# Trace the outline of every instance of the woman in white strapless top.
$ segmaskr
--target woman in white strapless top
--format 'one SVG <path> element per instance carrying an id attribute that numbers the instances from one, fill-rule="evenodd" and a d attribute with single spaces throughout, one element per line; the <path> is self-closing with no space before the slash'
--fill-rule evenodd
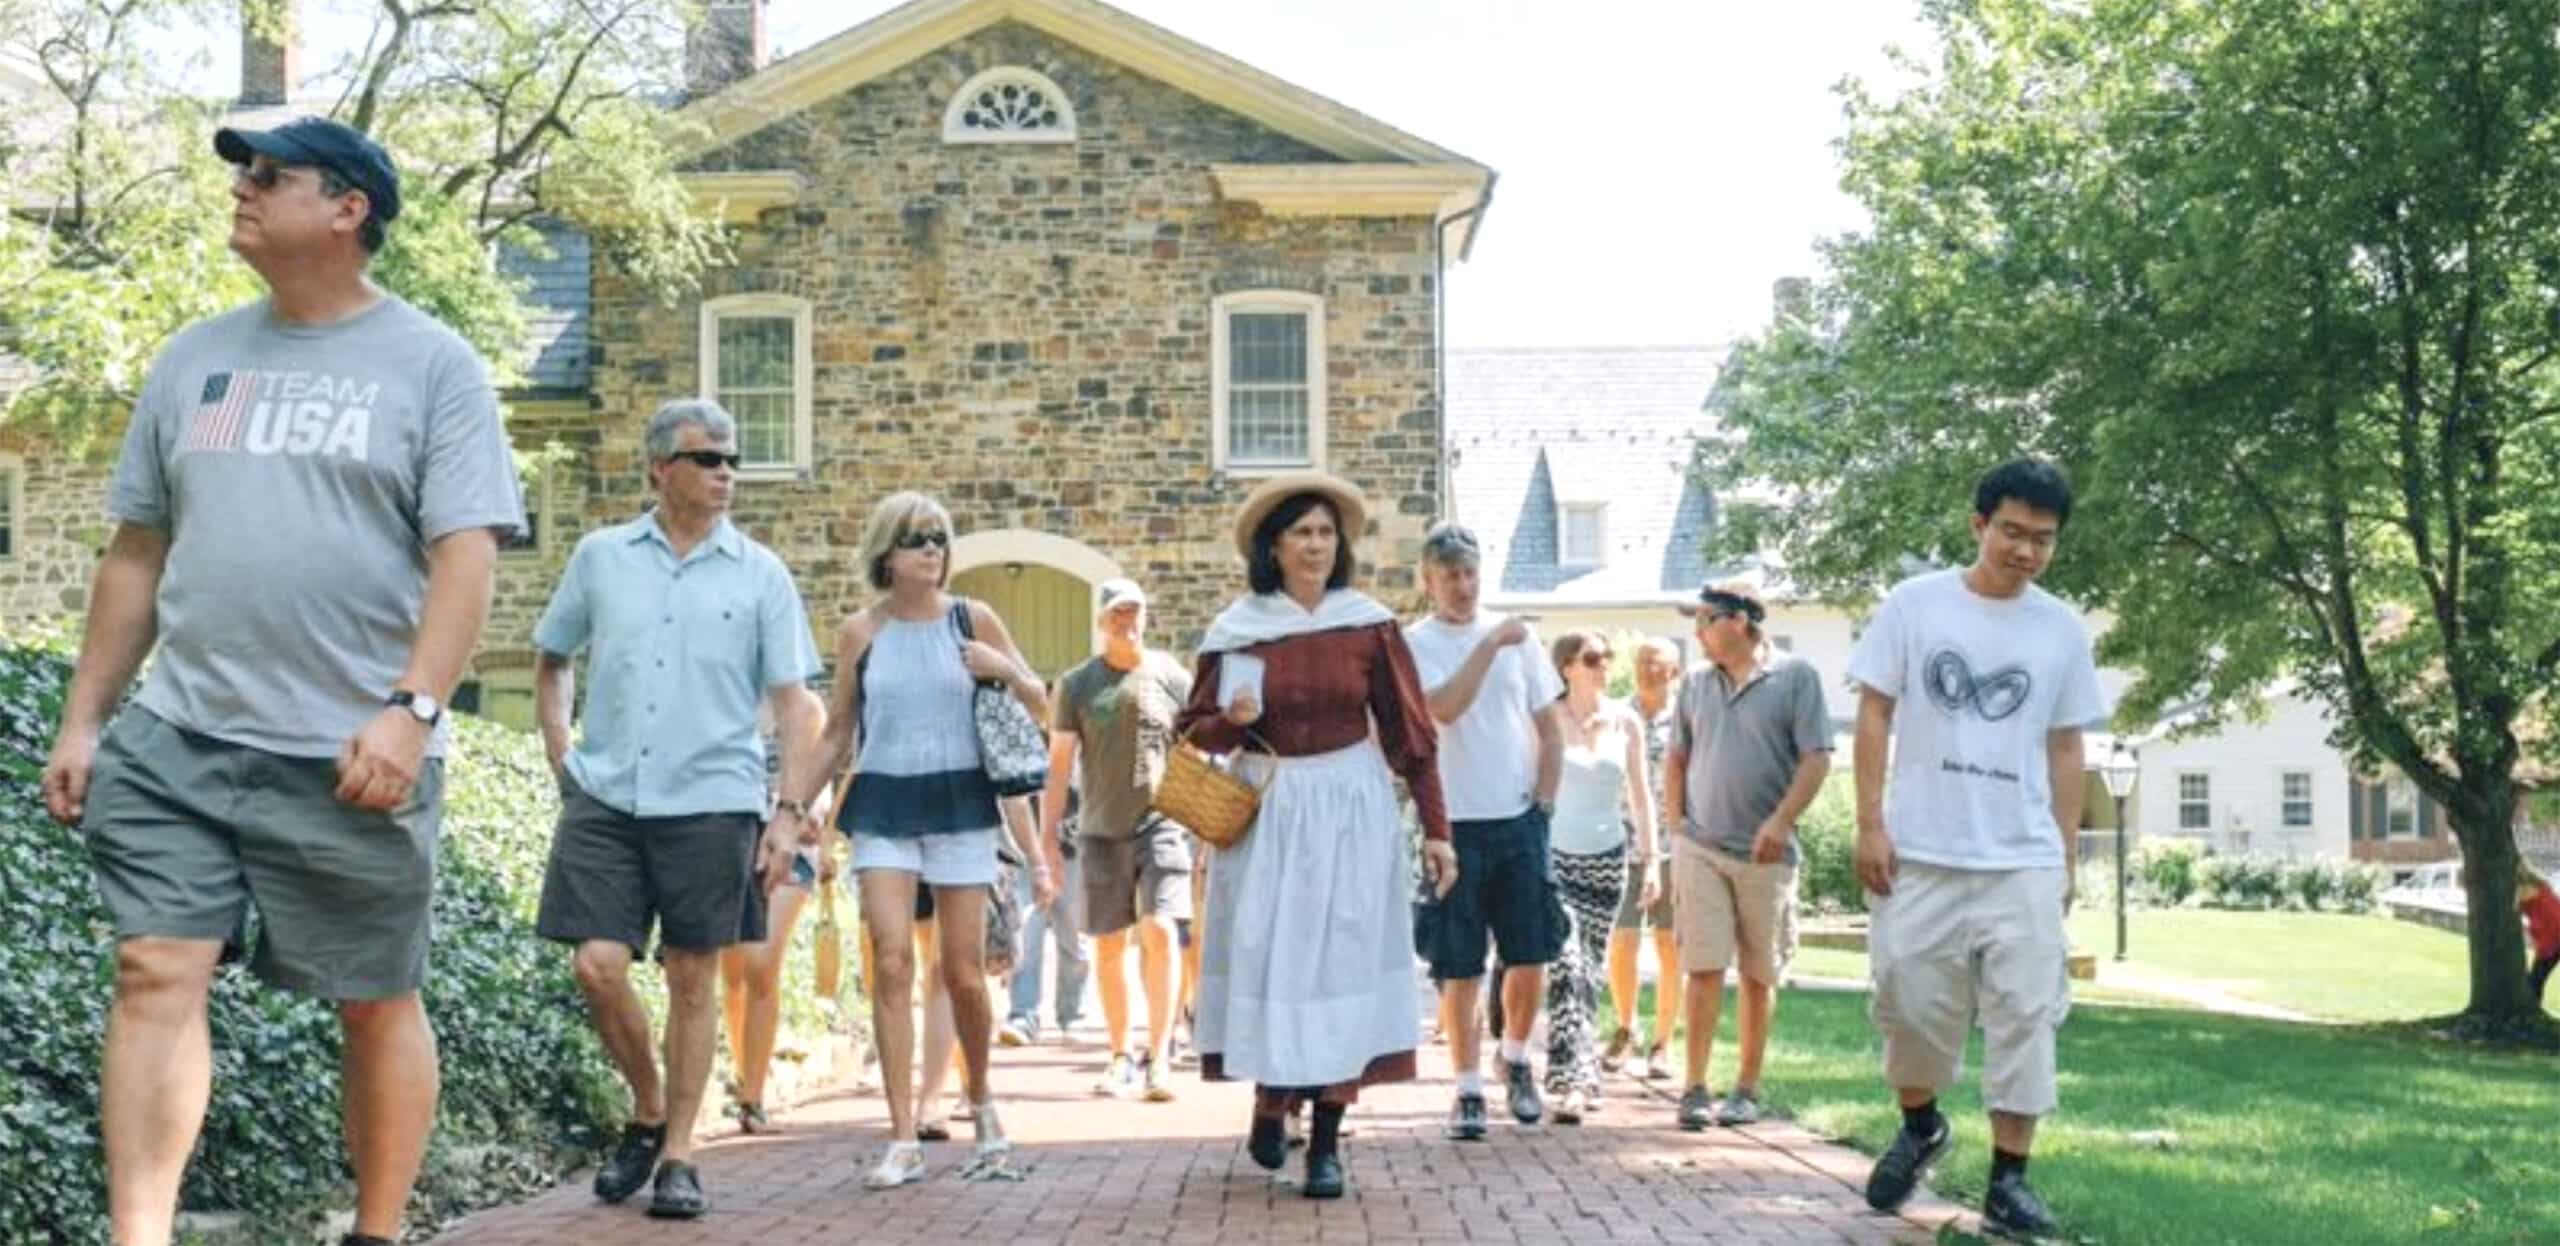
<path id="1" fill-rule="evenodd" d="M 1648 891 L 1657 873 L 1651 867 L 1655 839 L 1642 723 L 1629 707 L 1604 695 L 1612 656 L 1607 639 L 1595 632 L 1575 630 L 1555 639 L 1551 653 L 1565 684 L 1563 768 L 1550 830 L 1550 847 L 1561 898 L 1573 930 L 1548 974 L 1550 1048 L 1547 1081 L 1559 1124 L 1573 1124 L 1598 1106 L 1602 1086 L 1595 1023 L 1610 935 L 1629 880 L 1631 854 Z"/>

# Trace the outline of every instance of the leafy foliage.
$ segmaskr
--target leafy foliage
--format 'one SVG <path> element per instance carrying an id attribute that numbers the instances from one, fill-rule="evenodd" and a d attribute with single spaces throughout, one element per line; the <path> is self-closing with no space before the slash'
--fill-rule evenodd
<path id="1" fill-rule="evenodd" d="M 682 27 L 700 11 L 690 0 L 497 0 L 420 5 L 374 0 L 374 34 L 352 62 L 325 76 L 343 92 L 327 112 L 384 142 L 403 168 L 404 209 L 372 271 L 376 280 L 456 329 L 480 351 L 502 382 L 513 378 L 525 332 L 521 283 L 497 270 L 493 243 L 540 245 L 523 222 L 543 213 L 577 223 L 643 288 L 667 298 L 683 293 L 727 251 L 720 225 L 698 211 L 674 173 L 683 132 L 661 102 L 675 89 Z M 271 32 L 280 12 L 269 0 L 240 4 L 219 0 L 0 0 L 0 50 L 37 69 L 49 89 L 0 109 L 0 175 L 9 182 L 13 211 L 0 214 L 0 343 L 35 367 L 34 381 L 8 398 L 0 419 L 77 450 L 119 430 L 155 351 L 175 329 L 255 295 L 255 278 L 227 253 L 231 178 L 207 145 L 228 104 L 189 97 L 184 79 L 201 61 L 158 57 L 146 32 L 193 29 L 228 40 L 242 11 Z"/>
<path id="2" fill-rule="evenodd" d="M 1799 898 L 1816 913 L 1864 911 L 1864 890 L 1854 871 L 1855 815 L 1854 784 L 1848 776 L 1836 774 L 1827 781 L 1799 821 L 1797 830 Z"/>
<path id="3" fill-rule="evenodd" d="M 438 1123 L 411 1217 L 426 1224 L 546 1185 L 603 1141 L 621 1098 L 561 955 L 531 933 L 530 908 L 557 801 L 537 741 L 476 720 L 462 718 L 448 772 L 448 799 L 434 905 L 436 939 L 425 997 L 442 1056 L 443 1090 Z M 44 814 L 38 784 L 71 666 L 60 644 L 14 636 L 0 647 L 0 877 L 0 923 L 13 933 L 0 943 L 0 1049 L 8 1053 L 0 1087 L 0 1240 L 31 1245 L 101 1241 L 104 1194 L 99 1152 L 97 1064 L 112 982 L 112 938 L 77 831 L 57 826 Z M 203 1135 L 181 1197 L 187 1208 L 243 1210 L 278 1242 L 310 1223 L 348 1177 L 339 1136 L 337 1020 L 327 1005 L 265 988 L 239 968 L 225 968 L 213 987 L 214 1088 Z"/>
<path id="4" fill-rule="evenodd" d="M 1969 560 L 1964 501 L 1982 469 L 2026 451 L 2062 460 L 2083 489 L 2051 586 L 2112 618 L 2101 657 L 2140 674 L 2121 708 L 2135 722 L 2196 702 L 2209 729 L 2287 679 L 2324 704 L 2362 765 L 2396 767 L 2446 808 L 2471 864 L 2475 907 L 2512 886 L 2518 780 L 2535 757 L 2552 762 L 2560 650 L 2560 268 L 2549 242 L 2559 211 L 2560 0 L 2474 6 L 2391 0 L 2309 7 L 2283 0 L 1932 0 L 1943 53 L 1912 91 L 1887 101 L 1850 86 L 1842 181 L 1870 210 L 1872 230 L 1832 241 L 1812 304 L 1741 349 L 1714 402 L 1729 435 L 1701 444 L 1701 468 L 1729 505 L 1722 552 L 1776 551 L 1797 584 L 1852 603 L 1877 593 L 1907 557 Z M 2516 930 L 2476 930 L 2470 1014 L 2495 1027 L 2527 1017 Z"/>

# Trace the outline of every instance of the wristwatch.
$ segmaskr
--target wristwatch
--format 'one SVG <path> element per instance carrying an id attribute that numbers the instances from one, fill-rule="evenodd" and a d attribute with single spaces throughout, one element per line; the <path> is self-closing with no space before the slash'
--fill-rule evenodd
<path id="1" fill-rule="evenodd" d="M 776 812 L 787 812 L 803 822 L 810 820 L 811 814 L 806 802 L 795 799 L 784 798 L 775 800 Z"/>
<path id="2" fill-rule="evenodd" d="M 386 697 L 385 705 L 406 709 L 410 715 L 423 725 L 432 728 L 439 722 L 445 711 L 442 703 L 430 694 L 399 688 Z"/>

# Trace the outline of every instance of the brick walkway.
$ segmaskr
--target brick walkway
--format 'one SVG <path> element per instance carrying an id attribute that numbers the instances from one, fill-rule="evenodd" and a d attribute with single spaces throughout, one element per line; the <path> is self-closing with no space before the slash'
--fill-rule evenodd
<path id="1" fill-rule="evenodd" d="M 955 1121 L 956 1142 L 928 1145 L 929 1179 L 897 1191 L 865 1192 L 858 1182 L 886 1136 L 877 1093 L 835 1092 L 789 1111 L 778 1135 L 716 1138 L 697 1153 L 716 1210 L 690 1225 L 645 1218 L 646 1190 L 622 1207 L 597 1206 L 582 1181 L 524 1204 L 477 1215 L 437 1238 L 438 1246 L 531 1246 L 535 1243 L 690 1243 L 699 1246 L 928 1242 L 962 1246 L 1110 1246 L 1138 1242 L 1668 1242 L 1877 1244 L 1926 1242 L 1958 1209 L 1921 1197 L 1899 1219 L 1867 1212 L 1858 1194 L 1868 1160 L 1783 1123 L 1686 1135 L 1673 1128 L 1669 1099 L 1614 1078 L 1610 1104 L 1582 1127 L 1513 1128 L 1494 1092 L 1494 1137 L 1482 1144 L 1448 1143 L 1438 1131 L 1450 1097 L 1443 1048 L 1425 1050 L 1426 1081 L 1371 1091 L 1351 1116 L 1345 1152 L 1353 1189 L 1338 1203 L 1309 1202 L 1296 1194 L 1297 1158 L 1275 1178 L 1241 1152 L 1250 1090 L 1181 1077 L 1175 1104 L 1120 1103 L 1091 1095 L 1103 1048 L 1081 1033 L 1076 1042 L 997 1052 L 996 1087 L 1027 1178 L 1019 1183 L 962 1183 L 955 1174 L 968 1155 L 969 1125 Z"/>

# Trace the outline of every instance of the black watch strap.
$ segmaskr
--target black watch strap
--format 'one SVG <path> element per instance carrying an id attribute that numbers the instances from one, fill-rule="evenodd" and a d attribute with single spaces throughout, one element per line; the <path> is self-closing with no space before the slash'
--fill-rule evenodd
<path id="1" fill-rule="evenodd" d="M 421 699 L 419 693 L 406 689 L 396 689 L 384 701 L 387 706 L 410 709 L 415 713 L 414 706 Z M 438 726 L 445 711 L 441 702 L 433 698 L 426 698 L 427 702 L 433 709 L 432 713 L 421 718 L 422 723 L 430 727 Z"/>

